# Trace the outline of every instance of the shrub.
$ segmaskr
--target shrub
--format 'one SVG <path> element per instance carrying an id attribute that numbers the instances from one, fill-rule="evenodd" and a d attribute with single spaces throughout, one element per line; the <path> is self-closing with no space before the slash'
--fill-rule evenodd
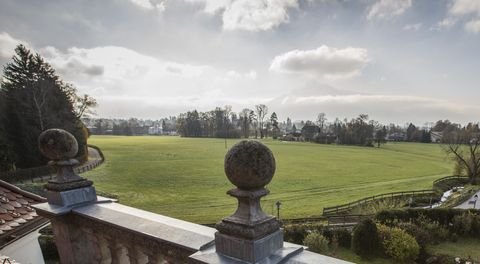
<path id="1" fill-rule="evenodd" d="M 431 244 L 433 243 L 431 235 L 423 228 L 420 227 L 412 223 L 399 223 L 397 227 L 398 227 L 404 230 L 410 235 L 413 236 L 421 248 L 422 249 L 423 249 L 427 246 L 425 245 Z"/>
<path id="2" fill-rule="evenodd" d="M 465 235 L 470 234 L 472 227 L 472 225 L 475 219 L 475 216 L 469 213 L 465 213 L 462 215 L 458 215 L 454 217 L 453 224 L 453 231 L 458 234 L 461 235 Z"/>
<path id="3" fill-rule="evenodd" d="M 320 253 L 324 253 L 328 252 L 328 247 L 329 241 L 322 235 L 317 231 L 315 231 L 310 233 L 304 238 L 303 244 L 309 248 L 309 250 L 315 252 Z"/>
<path id="4" fill-rule="evenodd" d="M 322 235 L 326 237 L 329 241 L 332 241 L 335 236 L 336 238 L 339 246 L 345 248 L 350 249 L 351 247 L 352 234 L 350 233 L 352 232 L 347 229 L 343 228 L 338 228 L 340 229 L 324 229 L 322 233 Z"/>
<path id="5" fill-rule="evenodd" d="M 378 237 L 378 233 L 376 225 L 371 219 L 366 219 L 358 224 L 355 228 L 353 233 L 352 240 L 352 248 L 354 252 L 358 255 L 363 258 L 369 258 L 373 256 L 377 253 L 379 246 Z"/>
<path id="6" fill-rule="evenodd" d="M 346 229 L 339 229 L 335 231 L 336 236 L 338 240 L 338 243 L 340 247 L 349 248 L 351 248 L 352 235 L 350 231 Z"/>
<path id="7" fill-rule="evenodd" d="M 476 237 L 480 237 L 480 215 L 477 215 L 473 217 L 473 219 L 471 227 L 471 235 Z"/>
<path id="8" fill-rule="evenodd" d="M 453 224 L 454 217 L 458 215 L 462 215 L 466 212 L 470 212 L 471 214 L 478 215 L 480 214 L 478 210 L 472 209 L 466 210 L 462 209 L 440 208 L 434 209 L 394 209 L 384 210 L 376 214 L 376 218 L 378 222 L 385 223 L 390 223 L 394 221 L 408 222 L 412 221 L 416 223 L 418 218 L 422 216 L 430 222 L 437 222 L 441 225 L 446 226 Z"/>
<path id="9" fill-rule="evenodd" d="M 400 262 L 413 262 L 418 256 L 420 251 L 420 247 L 414 237 L 410 235 L 403 230 L 397 227 L 390 228 L 384 225 L 379 225 L 378 228 L 379 239 L 383 247 L 384 253 L 389 256 Z"/>
<path id="10" fill-rule="evenodd" d="M 305 228 L 301 225 L 288 225 L 284 227 L 284 237 L 285 241 L 297 244 L 302 244 L 307 234 L 307 232 Z"/>

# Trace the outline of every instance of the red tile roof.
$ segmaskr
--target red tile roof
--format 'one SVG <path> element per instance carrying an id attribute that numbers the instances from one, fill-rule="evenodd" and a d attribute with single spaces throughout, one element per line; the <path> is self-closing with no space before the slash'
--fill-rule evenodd
<path id="1" fill-rule="evenodd" d="M 0 249 L 6 243 L 13 239 L 17 238 L 32 231 L 47 222 L 47 220 L 37 215 L 35 211 L 30 205 L 46 202 L 46 199 L 37 195 L 23 190 L 11 184 L 0 180 Z"/>

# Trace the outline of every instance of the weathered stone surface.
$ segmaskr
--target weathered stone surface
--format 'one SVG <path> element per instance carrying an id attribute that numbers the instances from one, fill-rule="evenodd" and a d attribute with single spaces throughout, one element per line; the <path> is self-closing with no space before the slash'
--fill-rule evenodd
<path id="1" fill-rule="evenodd" d="M 276 165 L 274 157 L 271 151 L 263 144 L 257 141 L 249 140 L 243 140 L 232 147 L 225 156 L 224 168 L 227 176 L 231 183 L 241 189 L 248 190 L 260 189 L 270 182 L 275 172 Z"/>
<path id="2" fill-rule="evenodd" d="M 276 251 L 283 247 L 283 233 L 279 230 L 259 240 L 250 240 L 226 235 L 218 232 L 215 234 L 216 250 L 218 253 L 252 263 L 256 263 L 261 260 L 264 259 Z"/>
<path id="3" fill-rule="evenodd" d="M 47 199 L 50 204 L 53 204 L 67 207 L 84 203 L 93 202 L 97 200 L 96 192 L 93 187 L 85 187 L 83 188 L 78 188 L 70 190 L 60 192 L 48 191 L 47 195 Z"/>
<path id="4" fill-rule="evenodd" d="M 268 194 L 268 190 L 263 188 L 255 191 L 248 191 L 237 189 L 233 189 L 227 192 L 238 199 L 238 207 L 235 213 L 216 224 L 216 228 L 223 234 L 252 240 L 262 238 L 278 230 L 279 230 L 280 225 L 275 217 L 265 214 L 261 208 L 260 202 L 260 198 Z"/>
<path id="5" fill-rule="evenodd" d="M 39 148 L 42 154 L 49 159 L 54 160 L 67 160 L 72 158 L 76 156 L 78 152 L 78 145 L 77 141 L 74 136 L 70 133 L 64 130 L 58 129 L 48 129 L 41 133 L 38 140 Z"/>

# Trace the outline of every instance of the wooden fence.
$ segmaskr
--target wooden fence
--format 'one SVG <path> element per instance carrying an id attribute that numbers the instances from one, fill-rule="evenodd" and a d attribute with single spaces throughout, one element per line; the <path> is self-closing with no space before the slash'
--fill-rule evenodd
<path id="1" fill-rule="evenodd" d="M 52 179 L 56 173 L 55 167 L 46 165 L 48 166 L 43 166 L 23 169 L 19 169 L 12 171 L 0 172 L 0 180 L 2 180 L 11 183 L 37 182 L 41 182 Z M 89 145 L 89 147 L 95 148 L 99 153 L 100 159 L 91 160 L 74 168 L 75 173 L 80 174 L 95 168 L 102 164 L 104 162 L 104 158 L 103 154 L 99 148 L 95 146 Z"/>
<path id="2" fill-rule="evenodd" d="M 376 200 L 389 198 L 393 199 L 394 198 L 403 197 L 422 196 L 429 195 L 434 196 L 435 192 L 432 189 L 428 190 L 406 191 L 398 192 L 394 192 L 381 194 L 368 197 L 348 203 L 340 205 L 329 207 L 325 207 L 323 210 L 323 215 L 327 216 L 330 215 L 336 215 L 341 213 L 345 213 L 352 209 L 352 208 L 357 206 L 366 204 Z"/>
<path id="3" fill-rule="evenodd" d="M 469 182 L 469 177 L 467 176 L 448 176 L 435 180 L 433 183 L 433 188 L 437 188 L 442 190 L 445 191 L 454 187 L 456 187 L 460 184 L 464 184 Z"/>

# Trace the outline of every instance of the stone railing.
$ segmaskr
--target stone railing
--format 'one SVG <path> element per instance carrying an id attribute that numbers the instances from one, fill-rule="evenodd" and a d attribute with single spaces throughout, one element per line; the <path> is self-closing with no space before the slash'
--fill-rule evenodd
<path id="1" fill-rule="evenodd" d="M 82 178 L 74 173 L 73 166 L 78 162 L 72 159 L 76 153 L 76 141 L 72 135 L 62 130 L 48 130 L 40 136 L 39 142 L 41 151 L 57 167 L 58 175 L 46 185 L 48 202 L 34 206 L 38 213 L 51 221 L 60 258 L 61 263 L 124 263 L 147 264 L 189 263 L 204 264 L 279 263 L 293 264 L 312 263 L 349 263 L 344 261 L 306 251 L 303 246 L 283 242 L 283 232 L 276 218 L 264 213 L 260 206 L 260 198 L 270 193 L 264 186 L 270 182 L 275 172 L 275 160 L 270 150 L 261 143 L 254 141 L 243 141 L 232 147 L 225 157 L 225 171 L 228 178 L 236 187 L 227 193 L 238 199 L 238 208 L 234 214 L 223 219 L 212 228 L 148 212 L 119 204 L 112 200 L 97 196 L 92 182 Z"/>

